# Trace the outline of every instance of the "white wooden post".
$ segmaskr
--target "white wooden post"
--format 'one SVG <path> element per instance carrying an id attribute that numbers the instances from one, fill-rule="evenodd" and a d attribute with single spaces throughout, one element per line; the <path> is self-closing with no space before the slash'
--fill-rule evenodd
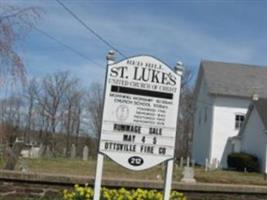
<path id="1" fill-rule="evenodd" d="M 98 153 L 97 158 L 96 174 L 95 178 L 94 191 L 94 196 L 93 200 L 99 200 L 100 198 L 101 184 L 103 168 L 104 160 L 104 155 L 100 153 Z M 109 51 L 107 58 L 106 56 L 107 62 L 107 66 L 113 64 L 114 62 L 114 58 L 115 52 L 113 51 Z M 100 137 L 99 139 L 99 145 L 100 143 Z M 104 94 L 105 96 L 105 92 L 104 90 Z M 106 84 L 105 85 L 106 87 Z M 102 123 L 102 120 L 101 121 Z"/>
<path id="2" fill-rule="evenodd" d="M 99 153 L 98 152 L 97 161 L 96 172 L 94 188 L 94 200 L 99 200 L 100 198 L 101 182 L 102 178 L 103 166 L 104 159 L 104 155 L 103 155 Z"/>
<path id="3" fill-rule="evenodd" d="M 164 191 L 164 200 L 169 200 L 170 198 L 171 189 L 172 183 L 173 164 L 174 163 L 173 159 L 166 161 L 166 170 L 165 174 Z M 181 76 L 183 71 L 182 64 L 181 62 L 177 62 L 175 69 L 175 73 Z M 178 103 L 178 108 L 179 110 L 179 101 Z M 178 112 L 178 110 L 176 111 Z"/>
<path id="4" fill-rule="evenodd" d="M 168 160 L 166 164 L 165 178 L 164 187 L 164 200 L 169 200 L 170 198 L 171 187 L 172 183 L 172 179 L 173 165 L 173 160 Z"/>

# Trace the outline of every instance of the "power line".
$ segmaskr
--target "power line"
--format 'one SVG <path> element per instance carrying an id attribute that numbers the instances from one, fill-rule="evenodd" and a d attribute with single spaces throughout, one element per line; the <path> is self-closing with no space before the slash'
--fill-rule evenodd
<path id="1" fill-rule="evenodd" d="M 123 58 L 128 57 L 116 48 L 109 42 L 106 40 L 101 36 L 94 30 L 91 28 L 80 18 L 70 9 L 63 3 L 59 0 L 55 0 L 70 14 L 80 23 L 89 31 L 94 35 L 101 41 L 110 48 L 114 50 L 119 53 Z"/>
<path id="2" fill-rule="evenodd" d="M 32 27 L 38 32 L 42 34 L 48 38 L 54 41 L 55 41 L 64 47 L 70 50 L 74 53 L 85 59 L 91 63 L 92 63 L 100 67 L 104 67 L 102 65 L 92 60 L 77 50 L 70 46 L 62 42 L 46 32 L 40 29 L 35 26 Z"/>

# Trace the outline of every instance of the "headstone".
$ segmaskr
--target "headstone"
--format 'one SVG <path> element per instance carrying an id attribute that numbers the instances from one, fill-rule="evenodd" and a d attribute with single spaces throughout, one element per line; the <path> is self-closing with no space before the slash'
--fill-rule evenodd
<path id="1" fill-rule="evenodd" d="M 209 167 L 209 161 L 206 157 L 205 162 L 205 172 L 207 172 Z"/>
<path id="2" fill-rule="evenodd" d="M 20 155 L 24 158 L 29 158 L 30 156 L 30 150 L 28 149 L 23 149 L 22 151 L 21 149 Z"/>
<path id="3" fill-rule="evenodd" d="M 66 155 L 66 148 L 63 148 L 63 157 L 67 156 Z"/>
<path id="4" fill-rule="evenodd" d="M 218 165 L 218 162 L 216 158 L 214 158 L 214 160 L 213 158 L 210 166 L 210 169 L 213 170 L 217 169 Z"/>
<path id="5" fill-rule="evenodd" d="M 72 144 L 71 151 L 71 159 L 75 159 L 76 157 L 76 148 L 75 144 Z"/>
<path id="6" fill-rule="evenodd" d="M 186 167 L 190 167 L 190 159 L 191 158 L 187 157 Z"/>
<path id="7" fill-rule="evenodd" d="M 183 166 L 183 163 L 184 161 L 182 156 L 180 159 L 180 168 L 184 167 Z"/>
<path id="8" fill-rule="evenodd" d="M 32 147 L 30 151 L 30 156 L 31 158 L 35 158 L 35 159 L 39 158 L 40 147 Z"/>
<path id="9" fill-rule="evenodd" d="M 46 157 L 50 158 L 52 156 L 52 152 L 51 151 L 50 146 L 48 146 L 47 145 L 46 150 L 45 154 L 46 152 Z"/>
<path id="10" fill-rule="evenodd" d="M 84 146 L 83 151 L 83 160 L 86 161 L 88 160 L 89 149 L 88 146 Z"/>
<path id="11" fill-rule="evenodd" d="M 42 143 L 40 146 L 39 155 L 38 156 L 39 158 L 43 156 L 44 151 L 44 147 Z"/>
<path id="12" fill-rule="evenodd" d="M 187 167 L 187 165 L 184 169 L 183 173 L 183 177 L 181 181 L 181 182 L 188 183 L 195 183 L 196 181 L 194 178 L 194 169 L 191 167 Z"/>

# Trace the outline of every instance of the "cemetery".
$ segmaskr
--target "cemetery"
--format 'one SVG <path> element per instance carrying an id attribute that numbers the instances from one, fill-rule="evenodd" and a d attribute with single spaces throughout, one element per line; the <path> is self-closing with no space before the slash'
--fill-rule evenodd
<path id="1" fill-rule="evenodd" d="M 61 174 L 59 175 L 87 176 L 94 177 L 95 173 L 96 163 L 96 159 L 90 159 L 86 161 L 82 160 L 81 158 L 77 158 L 73 160 L 60 158 L 49 158 L 31 159 L 27 158 L 25 159 L 21 159 L 18 163 L 15 171 L 20 172 L 21 170 L 21 163 L 23 163 L 26 172 L 36 174 L 43 174 L 41 173 L 54 175 Z M 229 170 L 213 169 L 206 169 L 203 167 L 194 166 L 196 167 L 190 169 L 193 169 L 193 174 L 190 173 L 190 177 L 194 175 L 194 178 L 197 183 L 211 183 L 234 184 L 257 185 L 267 185 L 267 181 L 265 180 L 263 175 L 259 173 L 239 172 Z M 138 172 L 134 172 L 126 169 L 113 162 L 110 160 L 106 160 L 104 168 L 104 178 L 116 178 L 139 180 L 163 181 L 164 170 L 164 166 L 160 165 L 150 169 Z M 184 177 L 184 168 L 187 168 L 187 164 L 180 165 L 179 161 L 175 164 L 173 178 L 175 182 L 180 182 Z M 2 168 L 4 163 L 1 163 Z"/>

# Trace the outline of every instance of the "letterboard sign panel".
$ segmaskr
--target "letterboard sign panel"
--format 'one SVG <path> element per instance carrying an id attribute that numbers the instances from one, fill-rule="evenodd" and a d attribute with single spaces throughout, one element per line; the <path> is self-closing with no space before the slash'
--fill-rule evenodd
<path id="1" fill-rule="evenodd" d="M 152 56 L 136 56 L 108 66 L 107 71 L 104 108 L 99 151 L 106 155 L 119 164 L 131 170 L 143 170 L 154 166 L 166 160 L 173 158 L 174 154 L 176 131 L 176 123 L 178 111 L 178 106 L 180 90 L 180 81 L 181 77 L 173 72 L 167 65 Z"/>

